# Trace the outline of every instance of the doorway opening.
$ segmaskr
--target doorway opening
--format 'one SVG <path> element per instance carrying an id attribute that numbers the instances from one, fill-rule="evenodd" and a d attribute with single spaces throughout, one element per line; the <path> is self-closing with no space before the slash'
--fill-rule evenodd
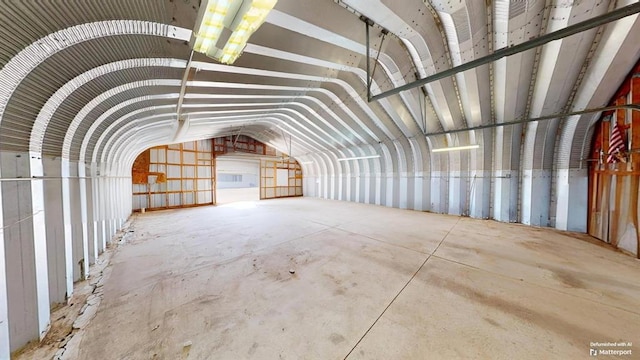
<path id="1" fill-rule="evenodd" d="M 302 196 L 302 170 L 300 164 L 294 159 L 270 146 L 248 136 L 240 135 L 220 137 L 213 140 L 216 159 L 216 205 L 222 205 L 243 202 L 255 202 L 260 200 L 284 197 Z"/>
<path id="2" fill-rule="evenodd" d="M 260 172 L 260 160 L 251 155 L 245 155 L 236 154 L 232 155 L 222 155 L 217 157 L 216 177 L 217 179 L 216 185 L 217 205 L 223 205 L 238 202 L 248 202 L 260 200 L 259 176 Z"/>

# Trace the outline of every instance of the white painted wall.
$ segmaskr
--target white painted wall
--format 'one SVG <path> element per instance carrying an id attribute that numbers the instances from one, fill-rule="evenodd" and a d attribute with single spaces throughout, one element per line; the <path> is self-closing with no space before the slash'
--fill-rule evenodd
<path id="1" fill-rule="evenodd" d="M 3 232 L 6 275 L 7 305 L 10 346 L 13 350 L 33 339 L 38 339 L 48 326 L 49 320 L 49 293 L 46 240 L 44 225 L 44 212 L 42 188 L 42 180 L 31 180 L 32 171 L 39 176 L 43 175 L 36 165 L 32 170 L 29 153 L 1 152 L 0 157 L 0 164 L 4 181 L 0 182 L 2 197 Z"/>
<path id="2" fill-rule="evenodd" d="M 10 359 L 10 339 L 8 297 L 8 280 L 6 259 L 5 242 L 5 232 L 3 210 L 4 205 L 3 200 L 1 184 L 0 185 L 0 359 Z M 2 178 L 2 170 L 0 165 L 0 178 Z"/>
<path id="3" fill-rule="evenodd" d="M 69 266 L 69 270 L 72 271 L 71 258 L 67 264 L 67 256 L 71 256 L 71 243 L 67 244 L 65 240 L 64 204 L 63 199 L 62 174 L 62 164 L 59 158 L 44 157 L 42 161 L 44 172 L 46 178 L 43 182 L 44 190 L 44 203 L 46 230 L 48 266 L 49 284 L 49 295 L 51 303 L 66 303 L 67 291 L 72 289 L 72 281 L 70 281 L 71 289 L 67 289 L 67 265 Z"/>

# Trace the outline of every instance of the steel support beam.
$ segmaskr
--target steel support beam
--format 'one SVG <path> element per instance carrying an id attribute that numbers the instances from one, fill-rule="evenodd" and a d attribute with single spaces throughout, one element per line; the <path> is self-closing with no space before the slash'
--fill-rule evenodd
<path id="1" fill-rule="evenodd" d="M 194 51 L 192 50 L 188 61 L 185 70 L 183 77 L 179 96 L 176 111 L 176 119 L 177 123 L 176 130 L 173 140 L 176 143 L 181 138 L 188 129 L 189 125 L 189 121 L 188 117 L 182 118 L 182 107 L 186 91 L 186 87 L 191 71 L 191 65 L 193 57 Z"/>
<path id="2" fill-rule="evenodd" d="M 236 136 L 235 141 L 233 143 L 233 148 L 235 152 L 235 150 L 236 144 L 243 129 L 244 129 L 244 124 L 239 130 L 237 135 Z"/>
<path id="3" fill-rule="evenodd" d="M 377 100 L 436 81 L 479 66 L 543 45 L 549 42 L 561 39 L 623 18 L 640 12 L 640 2 L 635 3 L 624 7 L 570 26 L 554 32 L 546 34 L 520 44 L 500 49 L 491 54 L 424 78 L 387 91 L 374 96 L 370 95 L 370 85 L 369 81 L 367 82 L 369 102 Z M 369 25 L 367 23 L 367 80 L 370 76 L 368 62 L 369 52 L 369 34 L 368 30 Z"/>
<path id="4" fill-rule="evenodd" d="M 428 137 L 463 132 L 468 131 L 485 129 L 532 122 L 556 119 L 576 115 L 600 112 L 619 109 L 628 109 L 640 111 L 640 104 L 627 104 L 623 105 L 620 105 L 589 109 L 567 113 L 549 115 L 540 117 L 510 121 L 506 122 L 482 125 L 468 128 L 458 129 L 425 134 Z"/>
<path id="5" fill-rule="evenodd" d="M 366 81 L 367 91 L 367 99 L 369 103 L 371 100 L 371 80 L 372 76 L 370 68 L 370 31 L 369 27 L 371 26 L 371 20 L 365 17 L 361 16 L 360 19 L 365 23 L 366 33 L 366 71 L 367 77 Z"/>

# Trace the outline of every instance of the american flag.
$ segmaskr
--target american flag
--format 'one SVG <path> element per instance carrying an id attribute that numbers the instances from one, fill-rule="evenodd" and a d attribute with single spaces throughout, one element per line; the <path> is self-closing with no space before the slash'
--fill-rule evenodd
<path id="1" fill-rule="evenodd" d="M 613 127 L 609 143 L 609 151 L 607 159 L 607 163 L 615 163 L 621 160 L 619 158 L 617 155 L 625 151 L 625 145 L 620 128 L 620 126 L 616 123 Z"/>

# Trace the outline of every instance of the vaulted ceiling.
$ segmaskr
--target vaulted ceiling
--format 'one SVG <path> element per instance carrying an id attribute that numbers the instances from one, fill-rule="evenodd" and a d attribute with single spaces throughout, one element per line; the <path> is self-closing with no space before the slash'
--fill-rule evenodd
<path id="1" fill-rule="evenodd" d="M 387 0 L 280 0 L 261 28 L 251 38 L 243 54 L 233 66 L 222 65 L 196 52 L 192 57 L 182 109 L 186 123 L 181 129 L 176 113 L 183 78 L 191 53 L 189 42 L 200 0 L 23 1 L 7 0 L 0 7 L 0 150 L 34 153 L 88 163 L 118 163 L 120 169 L 128 169 L 139 152 L 153 145 L 241 133 L 276 147 L 311 165 L 306 168 L 312 173 L 365 172 L 432 174 L 439 172 L 548 170 L 580 168 L 590 145 L 592 126 L 599 114 L 565 117 L 543 122 L 428 137 L 424 133 L 465 128 L 606 105 L 640 55 L 640 22 L 635 15 L 377 101 L 366 102 L 365 23 L 358 18 L 363 14 L 375 23 L 371 30 L 373 93 L 384 91 L 436 73 L 638 1 L 580 0 L 457 1 Z M 480 148 L 472 153 L 431 154 L 431 148 L 479 143 Z M 381 154 L 382 161 L 355 165 L 335 162 L 338 157 Z"/>

